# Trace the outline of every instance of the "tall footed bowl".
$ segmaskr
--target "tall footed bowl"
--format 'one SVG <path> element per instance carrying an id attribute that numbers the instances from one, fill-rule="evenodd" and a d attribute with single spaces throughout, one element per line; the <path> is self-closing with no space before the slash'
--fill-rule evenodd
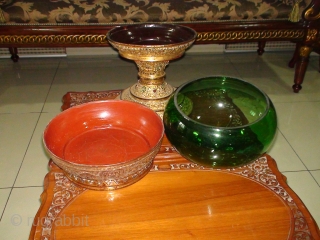
<path id="1" fill-rule="evenodd" d="M 250 163 L 265 153 L 271 145 L 275 136 L 277 125 L 277 115 L 273 104 L 267 95 L 257 87 L 243 80 L 231 77 L 221 76 L 211 76 L 192 81 L 184 84 L 179 87 L 171 98 L 166 106 L 163 117 L 166 136 L 171 143 L 182 156 L 191 161 L 198 164 L 215 168 L 229 168 L 236 167 Z"/>
<path id="2" fill-rule="evenodd" d="M 132 25 L 116 27 L 108 32 L 107 37 L 110 44 L 119 51 L 119 54 L 123 57 L 134 61 L 138 68 L 138 73 L 139 79 L 134 85 L 124 90 L 121 94 L 121 99 L 140 103 L 150 108 L 155 111 L 162 117 L 164 108 L 175 89 L 166 80 L 166 76 L 165 69 L 170 61 L 181 57 L 185 52 L 195 41 L 197 34 L 194 30 L 188 27 L 175 24 L 160 24 L 150 23 L 148 24 L 132 24 Z"/>

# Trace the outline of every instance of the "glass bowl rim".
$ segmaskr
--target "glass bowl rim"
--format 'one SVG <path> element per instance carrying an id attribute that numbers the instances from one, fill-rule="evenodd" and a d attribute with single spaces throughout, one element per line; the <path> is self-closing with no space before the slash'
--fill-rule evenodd
<path id="1" fill-rule="evenodd" d="M 155 112 L 151 109 L 140 103 L 136 102 L 127 101 L 121 100 L 111 99 L 109 100 L 101 100 L 84 103 L 67 109 L 61 112 L 48 122 L 42 134 L 42 140 L 44 147 L 48 154 L 54 157 L 53 161 L 54 163 L 56 159 L 62 162 L 66 165 L 72 166 L 73 168 L 82 169 L 86 169 L 86 171 L 89 166 L 91 168 L 90 171 L 101 171 L 101 169 L 107 169 L 117 167 L 126 167 L 127 165 L 131 165 L 135 163 L 140 161 L 146 157 L 152 152 L 159 147 L 159 143 L 161 145 L 164 135 L 164 125 L 162 120 L 160 116 Z M 104 102 L 118 102 L 126 104 L 136 104 L 143 108 L 154 112 L 155 114 L 162 124 L 162 129 L 159 140 L 157 142 L 154 146 L 149 148 L 145 153 L 127 161 L 110 164 L 90 164 L 76 163 L 60 157 L 51 151 L 47 146 L 45 139 L 45 135 L 46 131 L 50 124 L 54 119 L 54 118 L 63 113 L 69 110 L 83 107 L 92 104 L 106 103 Z"/>
<path id="2" fill-rule="evenodd" d="M 154 48 L 167 47 L 174 46 L 195 41 L 196 37 L 197 37 L 197 33 L 193 28 L 186 26 L 177 24 L 163 23 L 131 23 L 133 24 L 128 24 L 124 26 L 123 25 L 114 27 L 107 32 L 106 36 L 108 40 L 108 41 L 128 46 L 132 46 L 142 48 L 140 47 L 145 47 L 149 48 L 150 47 Z M 118 29 L 122 29 L 129 28 L 135 26 L 140 26 L 138 25 L 143 26 L 141 25 L 149 26 L 153 25 L 154 26 L 166 26 L 174 28 L 181 28 L 188 31 L 193 32 L 193 37 L 183 41 L 177 43 L 165 44 L 159 44 L 155 45 L 147 44 L 134 44 L 126 43 L 122 41 L 116 41 L 112 39 L 110 35 L 115 31 Z"/>
<path id="3" fill-rule="evenodd" d="M 174 104 L 176 108 L 180 114 L 184 119 L 188 121 L 207 128 L 213 128 L 221 130 L 230 130 L 244 128 L 251 126 L 258 122 L 265 117 L 268 112 L 269 112 L 271 104 L 271 101 L 265 92 L 263 91 L 255 85 L 244 80 L 240 78 L 231 76 L 215 75 L 210 75 L 212 76 L 208 76 L 189 81 L 181 85 L 175 90 L 174 95 Z M 239 81 L 246 84 L 251 86 L 252 87 L 258 92 L 262 94 L 266 103 L 266 108 L 262 115 L 259 118 L 252 122 L 248 124 L 243 125 L 234 127 L 221 127 L 205 124 L 197 121 L 189 117 L 184 113 L 183 112 L 178 105 L 177 98 L 177 97 L 181 90 L 187 86 L 192 84 L 192 83 L 211 78 L 219 78 L 221 77 L 228 78 L 234 80 Z"/>

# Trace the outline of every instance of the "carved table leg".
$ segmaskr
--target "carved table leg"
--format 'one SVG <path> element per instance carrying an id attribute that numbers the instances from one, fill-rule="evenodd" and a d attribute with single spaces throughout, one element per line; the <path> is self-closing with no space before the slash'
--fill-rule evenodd
<path id="1" fill-rule="evenodd" d="M 9 51 L 11 55 L 11 59 L 14 61 L 12 62 L 18 62 L 19 57 L 18 54 L 18 49 L 15 47 L 11 47 L 10 46 Z"/>
<path id="2" fill-rule="evenodd" d="M 293 57 L 292 58 L 288 64 L 288 65 L 290 68 L 294 68 L 294 67 L 297 62 L 299 58 L 299 50 L 301 46 L 301 43 L 296 43 L 296 46 Z"/>
<path id="3" fill-rule="evenodd" d="M 294 92 L 297 93 L 301 90 L 302 86 L 301 85 L 303 81 L 304 77 L 308 64 L 309 60 L 309 56 L 312 50 L 312 47 L 308 46 L 301 46 L 299 50 L 299 57 L 298 61 L 296 65 L 295 71 L 294 84 L 292 87 Z"/>
<path id="4" fill-rule="evenodd" d="M 262 55 L 264 52 L 265 47 L 266 43 L 266 41 L 259 41 L 258 44 L 258 50 L 257 51 L 258 55 Z"/>

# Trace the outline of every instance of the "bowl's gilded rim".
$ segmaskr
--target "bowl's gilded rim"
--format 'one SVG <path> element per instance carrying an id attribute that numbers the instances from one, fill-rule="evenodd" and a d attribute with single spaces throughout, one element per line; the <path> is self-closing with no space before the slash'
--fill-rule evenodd
<path id="1" fill-rule="evenodd" d="M 134 164 L 134 163 L 138 162 L 146 157 L 156 150 L 156 149 L 160 147 L 162 141 L 164 136 L 164 127 L 163 122 L 160 116 L 155 112 L 151 109 L 147 107 L 142 104 L 135 102 L 120 100 L 98 100 L 100 101 L 95 101 L 81 104 L 65 110 L 62 112 L 60 114 L 72 109 L 79 108 L 80 108 L 89 104 L 105 103 L 112 102 L 120 102 L 132 104 L 137 104 L 141 106 L 139 107 L 145 108 L 149 110 L 154 112 L 156 117 L 162 124 L 162 130 L 159 139 L 156 144 L 152 147 L 145 153 L 133 159 L 123 162 L 116 163 L 112 164 L 98 164 L 94 165 L 90 164 L 84 164 L 71 162 L 58 156 L 51 151 L 47 146 L 46 142 L 45 141 L 45 136 L 46 130 L 49 126 L 51 122 L 53 119 L 50 120 L 42 134 L 42 141 L 46 151 L 48 152 L 48 154 L 52 156 L 52 160 L 55 162 L 56 159 L 73 168 L 89 170 L 87 169 L 91 167 L 90 171 L 100 171 L 103 169 L 115 168 L 119 167 L 119 168 Z"/>
<path id="2" fill-rule="evenodd" d="M 174 24 L 170 24 L 150 23 L 146 23 L 142 24 L 134 24 L 123 26 L 117 26 L 108 31 L 107 35 L 106 36 L 108 40 L 109 41 L 115 43 L 120 44 L 124 46 L 128 46 L 140 48 L 142 47 L 147 48 L 161 48 L 166 47 L 175 46 L 188 43 L 195 41 L 195 40 L 197 36 L 197 32 L 193 29 L 189 27 L 182 25 Z M 155 26 L 165 26 L 177 29 L 178 28 L 180 28 L 193 33 L 191 38 L 190 36 L 190 38 L 180 42 L 167 44 L 159 44 L 155 45 L 143 44 L 132 44 L 125 42 L 117 41 L 112 39 L 111 34 L 112 34 L 116 31 L 123 29 L 123 30 L 127 29 L 129 30 L 130 28 L 139 27 L 146 26 L 150 27 Z"/>
<path id="3" fill-rule="evenodd" d="M 223 130 L 227 130 L 238 129 L 247 127 L 251 126 L 255 124 L 265 117 L 266 115 L 269 111 L 272 103 L 270 99 L 265 92 L 253 84 L 239 78 L 230 76 L 214 75 L 213 76 L 209 76 L 200 78 L 195 80 L 192 80 L 181 85 L 177 88 L 174 94 L 174 104 L 176 108 L 181 115 L 185 120 L 189 121 L 201 126 L 208 128 L 213 128 Z M 256 120 L 248 124 L 234 127 L 220 127 L 201 123 L 189 117 L 184 113 L 183 113 L 178 105 L 177 98 L 177 97 L 181 90 L 187 86 L 199 81 L 213 78 L 226 78 L 231 80 L 235 80 L 249 85 L 255 89 L 264 96 L 265 101 L 267 105 L 266 104 L 266 109 L 260 117 Z"/>

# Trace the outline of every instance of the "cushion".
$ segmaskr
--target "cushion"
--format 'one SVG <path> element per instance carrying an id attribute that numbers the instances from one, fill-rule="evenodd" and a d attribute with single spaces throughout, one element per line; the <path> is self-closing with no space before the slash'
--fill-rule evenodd
<path id="1" fill-rule="evenodd" d="M 166 0 L 65 0 L 0 0 L 1 13 L 0 14 L 0 22 L 8 24 L 123 24 L 153 22 L 179 23 L 184 22 L 207 22 L 259 20 L 265 21 L 270 20 L 288 20 L 294 5 L 299 14 L 307 6 L 310 0 L 176 0 L 172 1 Z M 299 1 L 295 6 L 295 1 Z"/>

